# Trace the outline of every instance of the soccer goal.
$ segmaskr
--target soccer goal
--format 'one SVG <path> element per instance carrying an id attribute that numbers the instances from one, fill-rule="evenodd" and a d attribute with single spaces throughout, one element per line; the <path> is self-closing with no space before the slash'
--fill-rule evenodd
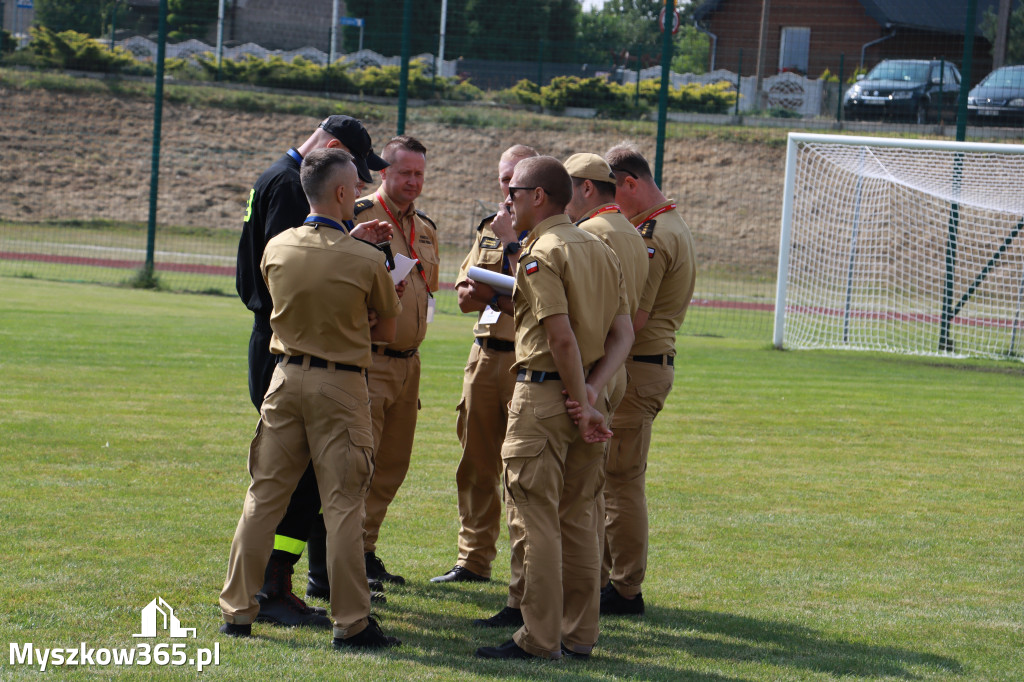
<path id="1" fill-rule="evenodd" d="M 930 355 L 954 355 L 1000 358 L 1024 356 L 1022 309 L 1024 296 L 1024 145 L 990 144 L 789 133 L 776 298 L 774 345 L 794 349 L 836 348 Z"/>

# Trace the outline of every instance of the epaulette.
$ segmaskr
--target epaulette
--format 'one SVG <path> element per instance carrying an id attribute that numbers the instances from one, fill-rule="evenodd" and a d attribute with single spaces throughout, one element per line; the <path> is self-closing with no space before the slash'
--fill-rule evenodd
<path id="1" fill-rule="evenodd" d="M 426 221 L 433 227 L 436 232 L 438 228 L 432 219 L 428 217 L 425 213 L 418 209 L 415 209 L 415 214 L 422 219 Z"/>
<path id="2" fill-rule="evenodd" d="M 640 224 L 637 229 L 641 236 L 646 239 L 652 238 L 655 230 L 656 223 L 656 219 L 650 219 Z"/>
<path id="3" fill-rule="evenodd" d="M 355 203 L 354 211 L 355 215 L 357 215 L 373 206 L 373 201 L 370 199 L 362 199 Z"/>
<path id="4" fill-rule="evenodd" d="M 497 213 L 493 213 L 481 220 L 476 229 L 478 232 L 482 231 L 485 226 L 497 216 Z"/>

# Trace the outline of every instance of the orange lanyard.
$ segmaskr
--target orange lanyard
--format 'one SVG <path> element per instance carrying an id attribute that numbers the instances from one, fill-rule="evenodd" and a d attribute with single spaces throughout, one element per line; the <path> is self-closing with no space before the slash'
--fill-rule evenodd
<path id="1" fill-rule="evenodd" d="M 428 294 L 430 296 L 429 285 L 424 268 L 416 253 L 414 246 L 415 234 L 415 217 L 411 221 L 410 235 L 408 241 L 409 250 L 412 257 L 417 260 L 416 266 L 427 287 Z M 401 222 L 397 220 L 388 207 L 382 195 L 378 191 L 376 195 L 381 206 L 389 217 L 394 225 L 404 237 L 405 235 Z"/>
<path id="2" fill-rule="evenodd" d="M 612 205 L 604 207 L 596 211 L 591 215 L 587 217 L 588 220 L 602 214 L 612 212 L 621 212 L 620 207 L 616 204 L 612 204 Z"/>
<path id="3" fill-rule="evenodd" d="M 663 213 L 676 208 L 678 204 L 672 203 L 660 209 L 646 217 L 640 224 L 641 225 L 636 226 L 638 230 L 645 223 L 653 219 L 657 216 Z"/>

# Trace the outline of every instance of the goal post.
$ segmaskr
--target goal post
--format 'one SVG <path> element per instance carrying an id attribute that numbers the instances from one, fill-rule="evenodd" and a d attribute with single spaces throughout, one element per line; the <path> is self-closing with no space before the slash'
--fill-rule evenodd
<path id="1" fill-rule="evenodd" d="M 973 143 L 928 140 L 792 133 L 788 136 L 773 340 L 775 347 L 795 349 L 835 348 L 931 355 L 954 355 L 999 358 L 1024 356 L 1024 233 L 1024 145 Z"/>

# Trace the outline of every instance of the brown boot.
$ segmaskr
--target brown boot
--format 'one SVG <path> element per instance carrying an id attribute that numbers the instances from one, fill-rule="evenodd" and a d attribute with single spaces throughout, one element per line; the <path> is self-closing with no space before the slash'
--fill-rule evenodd
<path id="1" fill-rule="evenodd" d="M 326 614 L 326 610 L 318 607 L 309 607 L 305 602 L 292 592 L 291 578 L 293 571 L 291 561 L 272 555 L 267 567 L 264 588 L 256 597 L 261 607 L 256 621 L 288 627 L 301 626 L 327 629 L 332 627 L 332 623 Z"/>

